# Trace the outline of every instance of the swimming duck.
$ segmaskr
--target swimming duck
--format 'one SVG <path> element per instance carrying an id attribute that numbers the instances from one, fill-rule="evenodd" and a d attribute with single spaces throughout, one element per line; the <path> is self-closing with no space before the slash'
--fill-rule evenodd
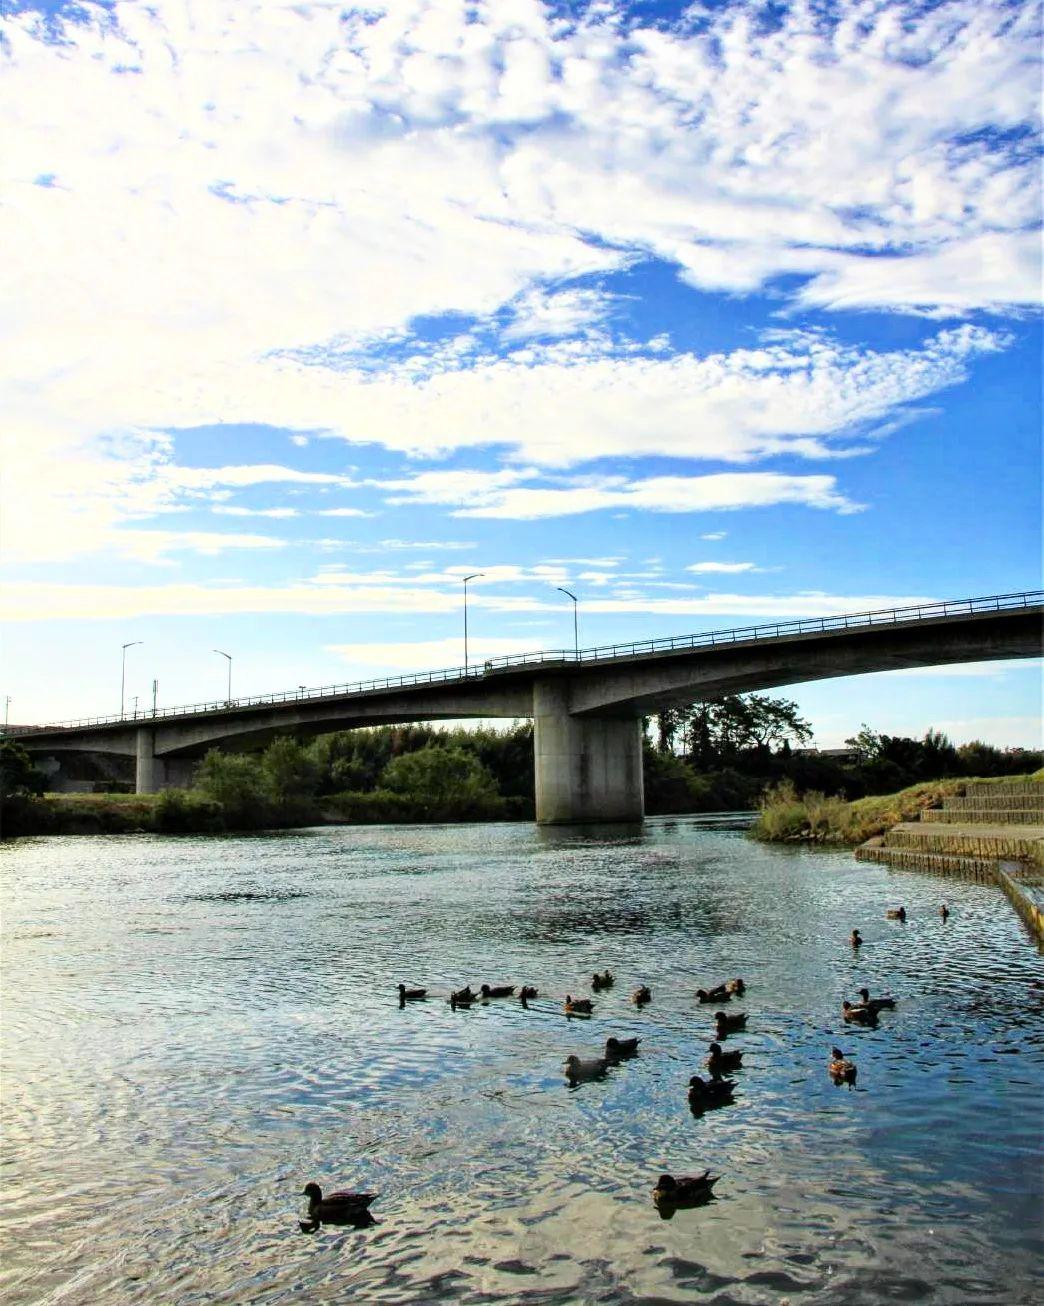
<path id="1" fill-rule="evenodd" d="M 410 1001 L 421 1000 L 425 998 L 428 990 L 424 988 L 407 988 L 402 982 L 398 986 L 399 1001 L 403 1003 Z"/>
<path id="2" fill-rule="evenodd" d="M 479 995 L 472 991 L 469 985 L 457 991 L 451 993 L 450 1000 L 450 1005 L 454 1007 L 459 1006 L 469 1006 L 475 1001 Z"/>
<path id="3" fill-rule="evenodd" d="M 374 1193 L 339 1191 L 329 1194 L 324 1199 L 320 1185 L 310 1181 L 305 1187 L 302 1194 L 309 1198 L 309 1216 L 312 1222 L 318 1221 L 328 1223 L 353 1223 L 366 1216 L 370 1205 L 378 1195 Z"/>
<path id="4" fill-rule="evenodd" d="M 882 1010 L 894 1010 L 896 1006 L 896 1001 L 893 997 L 887 996 L 875 998 L 871 998 L 868 989 L 863 988 L 859 990 L 862 1005 L 867 1008 L 876 1013 Z"/>
<path id="5" fill-rule="evenodd" d="M 607 968 L 602 974 L 596 973 L 592 975 L 592 987 L 595 992 L 614 986 L 614 977 Z"/>
<path id="6" fill-rule="evenodd" d="M 622 1039 L 611 1036 L 606 1040 L 605 1055 L 608 1060 L 616 1060 L 625 1058 L 635 1055 L 638 1051 L 640 1041 L 638 1037 Z"/>
<path id="7" fill-rule="evenodd" d="M 850 936 L 850 942 L 852 947 L 857 948 L 861 946 L 863 942 L 861 935 L 858 929 L 853 929 Z"/>
<path id="8" fill-rule="evenodd" d="M 898 920 L 905 923 L 906 919 L 906 912 L 905 907 L 901 906 L 896 909 L 887 909 L 885 915 L 887 919 L 891 919 Z"/>
<path id="9" fill-rule="evenodd" d="M 706 1080 L 695 1074 L 689 1080 L 688 1099 L 690 1109 L 695 1113 L 732 1103 L 735 1084 L 733 1080 L 719 1079 Z"/>
<path id="10" fill-rule="evenodd" d="M 648 986 L 642 985 L 632 993 L 632 1002 L 636 1005 L 641 1006 L 651 1001 L 651 991 Z"/>
<path id="11" fill-rule="evenodd" d="M 950 912 L 945 902 L 943 903 L 939 909 L 939 913 L 944 922 L 950 914 Z"/>
<path id="12" fill-rule="evenodd" d="M 831 1053 L 831 1059 L 828 1065 L 828 1072 L 836 1085 L 847 1084 L 851 1089 L 855 1085 L 857 1074 L 857 1068 L 854 1062 L 848 1059 L 847 1055 L 835 1046 Z"/>
<path id="13" fill-rule="evenodd" d="M 653 1199 L 655 1204 L 673 1208 L 698 1205 L 710 1199 L 714 1185 L 719 1181 L 720 1176 L 712 1177 L 708 1169 L 698 1176 L 684 1176 L 674 1177 L 668 1174 L 661 1175 L 653 1192 Z"/>
<path id="14" fill-rule="evenodd" d="M 743 996 L 745 992 L 745 983 L 742 978 L 737 977 L 727 981 L 725 987 L 728 995 Z"/>
<path id="15" fill-rule="evenodd" d="M 860 1024 L 868 1026 L 877 1026 L 877 1012 L 867 1006 L 861 1005 L 855 1005 L 848 1001 L 842 1001 L 842 1012 L 843 1018 L 846 1022 Z"/>
<path id="16" fill-rule="evenodd" d="M 729 1032 L 733 1032 L 745 1028 L 747 1020 L 747 1013 L 737 1013 L 733 1015 L 729 1015 L 722 1011 L 717 1011 L 714 1017 L 717 1035 L 719 1039 L 726 1037 Z"/>
<path id="17" fill-rule="evenodd" d="M 720 1079 L 723 1072 L 739 1069 L 742 1064 L 743 1053 L 739 1051 L 724 1052 L 719 1043 L 715 1042 L 709 1045 L 709 1054 L 706 1063 L 714 1079 Z"/>
<path id="18" fill-rule="evenodd" d="M 567 1014 L 591 1014 L 593 1010 L 593 1003 L 591 999 L 574 998 L 567 994 L 564 1005 L 564 1008 Z"/>
<path id="19" fill-rule="evenodd" d="M 481 996 L 485 999 L 511 997 L 515 991 L 515 986 L 498 986 L 492 987 L 484 982 L 480 987 Z"/>
<path id="20" fill-rule="evenodd" d="M 566 1078 L 572 1083 L 601 1078 L 605 1075 L 609 1064 L 605 1058 L 594 1058 L 585 1060 L 571 1054 L 566 1060 L 563 1067 Z"/>
<path id="21" fill-rule="evenodd" d="M 696 995 L 698 1000 L 701 1004 L 705 1004 L 723 1002 L 727 1002 L 731 1000 L 731 995 L 724 984 L 720 984 L 710 990 L 698 989 Z"/>
<path id="22" fill-rule="evenodd" d="M 529 999 L 537 998 L 538 994 L 537 987 L 523 985 L 520 990 L 519 995 L 520 999 L 524 1002 Z"/>

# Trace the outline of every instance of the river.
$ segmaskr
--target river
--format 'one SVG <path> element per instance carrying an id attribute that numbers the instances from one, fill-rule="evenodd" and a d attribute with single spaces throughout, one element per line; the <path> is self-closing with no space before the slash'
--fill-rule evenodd
<path id="1" fill-rule="evenodd" d="M 316 829 L 246 837 L 39 838 L 0 846 L 3 885 L 4 1303 L 388 1302 L 395 1303 L 726 1303 L 1029 1302 L 1035 1296 L 1043 1185 L 1040 1158 L 1044 1036 L 1041 957 L 997 888 L 856 864 L 849 855 L 755 845 L 726 821 L 656 818 L 641 829 L 536 829 L 530 824 Z M 693 1118 L 685 1094 L 710 1039 L 710 1008 L 695 1005 L 695 987 L 735 974 L 746 978 L 749 1031 L 727 1041 L 745 1052 L 734 1105 Z M 300 1230 L 307 1181 L 378 1191 L 372 1227 Z M 661 1219 L 649 1196 L 658 1173 L 709 1167 L 722 1175 L 714 1202 Z M 600 1081 L 569 1088 L 560 1070 L 566 1054 L 595 1055 L 609 1034 L 642 1036 L 641 1053 Z M 536 984 L 542 996 L 527 1009 L 507 1000 L 453 1012 L 443 998 L 453 986 L 481 981 Z M 900 999 L 875 1030 L 845 1029 L 838 1008 L 862 984 Z M 590 972 L 607 966 L 618 978 L 588 1021 L 566 1018 L 559 1002 L 565 991 L 590 993 Z M 833 1043 L 852 1053 L 860 1071 L 855 1091 L 832 1086 L 825 1067 Z M 395 985 L 425 984 L 438 996 L 399 1010 Z M 652 1004 L 636 1011 L 628 997 L 639 981 L 652 986 Z M 906 925 L 883 918 L 899 902 L 909 911 Z M 866 939 L 858 956 L 847 943 L 853 925 Z"/>

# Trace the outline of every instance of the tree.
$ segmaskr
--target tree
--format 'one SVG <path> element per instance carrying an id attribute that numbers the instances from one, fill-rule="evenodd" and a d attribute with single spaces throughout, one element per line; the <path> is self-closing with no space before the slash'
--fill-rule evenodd
<path id="1" fill-rule="evenodd" d="M 318 788 L 320 776 L 320 768 L 312 752 L 301 745 L 292 736 L 281 736 L 273 741 L 261 757 L 261 769 L 264 786 L 271 798 L 279 803 L 309 801 L 314 798 Z"/>
<path id="2" fill-rule="evenodd" d="M 402 754 L 392 760 L 385 769 L 381 783 L 388 789 L 436 808 L 457 811 L 468 811 L 494 808 L 500 803 L 494 778 L 476 757 L 462 748 L 430 745 L 415 751 Z"/>
<path id="3" fill-rule="evenodd" d="M 6 738 L 0 741 L 0 797 L 27 796 L 36 796 L 44 792 L 47 782 L 47 776 L 34 766 L 26 749 L 14 739 Z"/>
<path id="4" fill-rule="evenodd" d="M 258 757 L 246 754 L 224 753 L 217 750 L 209 750 L 196 772 L 195 787 L 207 797 L 221 805 L 229 824 L 250 826 L 262 822 L 268 808 L 263 772 Z"/>

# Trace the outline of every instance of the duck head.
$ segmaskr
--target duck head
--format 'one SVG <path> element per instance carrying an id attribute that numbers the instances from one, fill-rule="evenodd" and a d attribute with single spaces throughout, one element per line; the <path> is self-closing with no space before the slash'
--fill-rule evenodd
<path id="1" fill-rule="evenodd" d="M 322 1191 L 319 1185 L 313 1182 L 309 1182 L 303 1190 L 302 1195 L 313 1201 L 318 1202 L 322 1200 Z"/>
<path id="2" fill-rule="evenodd" d="M 699 1075 L 695 1075 L 690 1078 L 689 1084 L 692 1089 L 700 1090 L 706 1087 L 705 1081 Z"/>

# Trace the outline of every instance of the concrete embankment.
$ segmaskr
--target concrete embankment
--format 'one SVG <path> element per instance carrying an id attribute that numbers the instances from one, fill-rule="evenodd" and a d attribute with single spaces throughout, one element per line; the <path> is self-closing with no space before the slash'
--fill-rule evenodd
<path id="1" fill-rule="evenodd" d="M 987 784 L 970 782 L 963 796 L 945 797 L 940 808 L 926 809 L 917 821 L 902 822 L 856 849 L 856 859 L 883 863 L 897 868 L 919 870 L 998 883 L 1039 941 L 1044 942 L 1044 784 L 1033 782 Z"/>

